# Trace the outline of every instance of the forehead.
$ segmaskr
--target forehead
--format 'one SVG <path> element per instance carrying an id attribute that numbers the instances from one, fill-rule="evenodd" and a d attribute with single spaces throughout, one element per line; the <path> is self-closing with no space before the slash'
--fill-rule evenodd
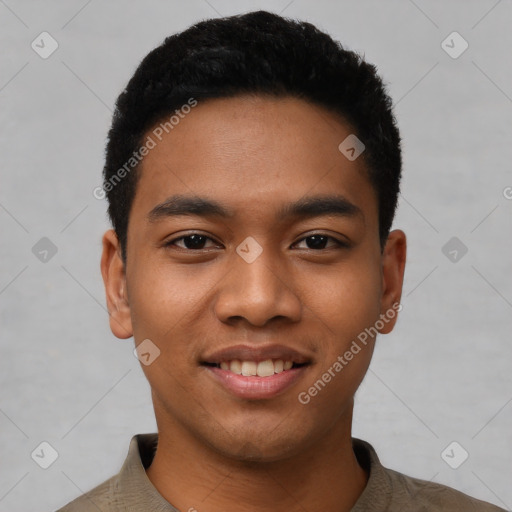
<path id="1" fill-rule="evenodd" d="M 230 98 L 203 101 L 173 120 L 173 124 L 158 124 L 145 135 L 153 140 L 154 146 L 142 160 L 133 209 L 148 212 L 157 204 L 176 194 L 210 197 L 231 205 L 235 211 L 242 210 L 257 215 L 274 209 L 281 203 L 294 201 L 308 195 L 341 194 L 353 203 L 376 202 L 374 191 L 368 179 L 363 157 L 350 161 L 337 147 L 354 132 L 350 125 L 321 107 L 291 97 L 279 98 L 260 96 L 241 96 Z"/>

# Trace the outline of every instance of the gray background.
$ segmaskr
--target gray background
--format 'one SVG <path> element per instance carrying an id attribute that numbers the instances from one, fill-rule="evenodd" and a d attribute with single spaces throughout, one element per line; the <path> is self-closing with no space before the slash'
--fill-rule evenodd
<path id="1" fill-rule="evenodd" d="M 311 21 L 377 65 L 389 87 L 404 142 L 404 181 L 396 225 L 408 233 L 409 253 L 400 319 L 394 333 L 380 338 L 369 373 L 357 395 L 354 435 L 372 442 L 386 466 L 420 478 L 441 482 L 508 509 L 512 508 L 512 385 L 510 332 L 512 325 L 512 199 L 512 113 L 512 6 L 510 1 L 259 1 L 200 0 L 127 2 L 90 0 L 56 1 L 0 0 L 0 74 L 1 158 L 0 219 L 2 234 L 0 277 L 1 322 L 0 397 L 0 511 L 53 510 L 119 471 L 132 434 L 156 430 L 148 386 L 133 352 L 133 340 L 118 341 L 109 330 L 99 266 L 101 234 L 108 228 L 105 201 L 93 198 L 92 190 L 101 183 L 104 144 L 114 102 L 142 57 L 167 36 L 199 20 L 262 8 Z M 58 451 L 58 459 L 45 471 L 35 463 L 30 454 L 44 440 Z M 42 59 L 30 46 L 42 31 L 48 31 L 60 46 L 48 59 Z M 452 469 L 440 454 L 454 440 L 470 455 L 458 469 Z M 455 30 L 469 43 L 469 48 L 455 60 L 440 45 Z M 44 263 L 31 250 L 43 237 L 48 237 L 59 251 Z M 441 250 L 454 235 L 469 251 L 452 262 Z M 450 455 L 456 462 L 463 452 L 457 447 Z"/>

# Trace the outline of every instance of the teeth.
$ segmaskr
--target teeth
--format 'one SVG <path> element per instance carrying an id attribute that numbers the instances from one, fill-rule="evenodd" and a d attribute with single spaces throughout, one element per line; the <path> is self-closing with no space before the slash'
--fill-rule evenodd
<path id="1" fill-rule="evenodd" d="M 274 362 L 274 372 L 277 373 L 281 373 L 284 369 L 284 363 L 282 360 L 278 360 Z"/>
<path id="2" fill-rule="evenodd" d="M 272 361 L 273 360 L 264 360 L 266 361 L 259 362 L 257 366 L 257 375 L 261 377 L 265 377 L 270 376 L 274 374 L 274 365 Z"/>
<path id="3" fill-rule="evenodd" d="M 236 374 L 242 375 L 242 365 L 240 361 L 238 360 L 232 360 L 229 366 L 230 371 Z"/>
<path id="4" fill-rule="evenodd" d="M 252 361 L 244 361 L 243 360 L 241 370 L 242 368 L 242 375 L 245 376 L 255 376 L 257 373 L 257 363 Z"/>
<path id="5" fill-rule="evenodd" d="M 228 361 L 224 361 L 220 363 L 220 368 L 224 370 L 228 370 L 236 374 L 246 376 L 253 376 L 266 377 L 283 372 L 285 370 L 291 369 L 293 365 L 292 361 L 274 360 L 269 359 L 261 362 L 236 360 Z"/>

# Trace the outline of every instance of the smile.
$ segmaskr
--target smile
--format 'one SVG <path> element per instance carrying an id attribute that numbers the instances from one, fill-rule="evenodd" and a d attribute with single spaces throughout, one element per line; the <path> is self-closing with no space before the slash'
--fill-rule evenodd
<path id="1" fill-rule="evenodd" d="M 247 377 L 252 376 L 265 377 L 269 377 L 275 374 L 279 374 L 290 369 L 295 365 L 291 360 L 284 361 L 281 359 L 267 359 L 263 361 L 241 361 L 237 359 L 234 359 L 230 361 L 223 361 L 213 366 L 228 371 L 237 375 L 241 375 Z"/>

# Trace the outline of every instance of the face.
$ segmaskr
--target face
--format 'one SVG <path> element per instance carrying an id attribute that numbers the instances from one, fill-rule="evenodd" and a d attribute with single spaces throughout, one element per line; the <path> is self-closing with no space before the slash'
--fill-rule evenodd
<path id="1" fill-rule="evenodd" d="M 137 346 L 145 342 L 142 368 L 151 386 L 159 431 L 180 432 L 229 457 L 277 459 L 292 455 L 350 426 L 352 398 L 368 367 L 373 349 L 375 328 L 384 334 L 392 329 L 397 315 L 389 313 L 400 299 L 405 258 L 405 237 L 401 231 L 392 232 L 383 251 L 380 246 L 376 193 L 367 178 L 363 156 L 350 162 L 337 147 L 352 132 L 350 126 L 320 107 L 299 100 L 246 96 L 200 102 L 168 133 L 163 132 L 155 147 L 144 157 L 129 222 L 126 267 L 122 261 L 114 232 L 105 233 L 102 265 L 113 333 L 122 339 L 133 335 Z"/>

